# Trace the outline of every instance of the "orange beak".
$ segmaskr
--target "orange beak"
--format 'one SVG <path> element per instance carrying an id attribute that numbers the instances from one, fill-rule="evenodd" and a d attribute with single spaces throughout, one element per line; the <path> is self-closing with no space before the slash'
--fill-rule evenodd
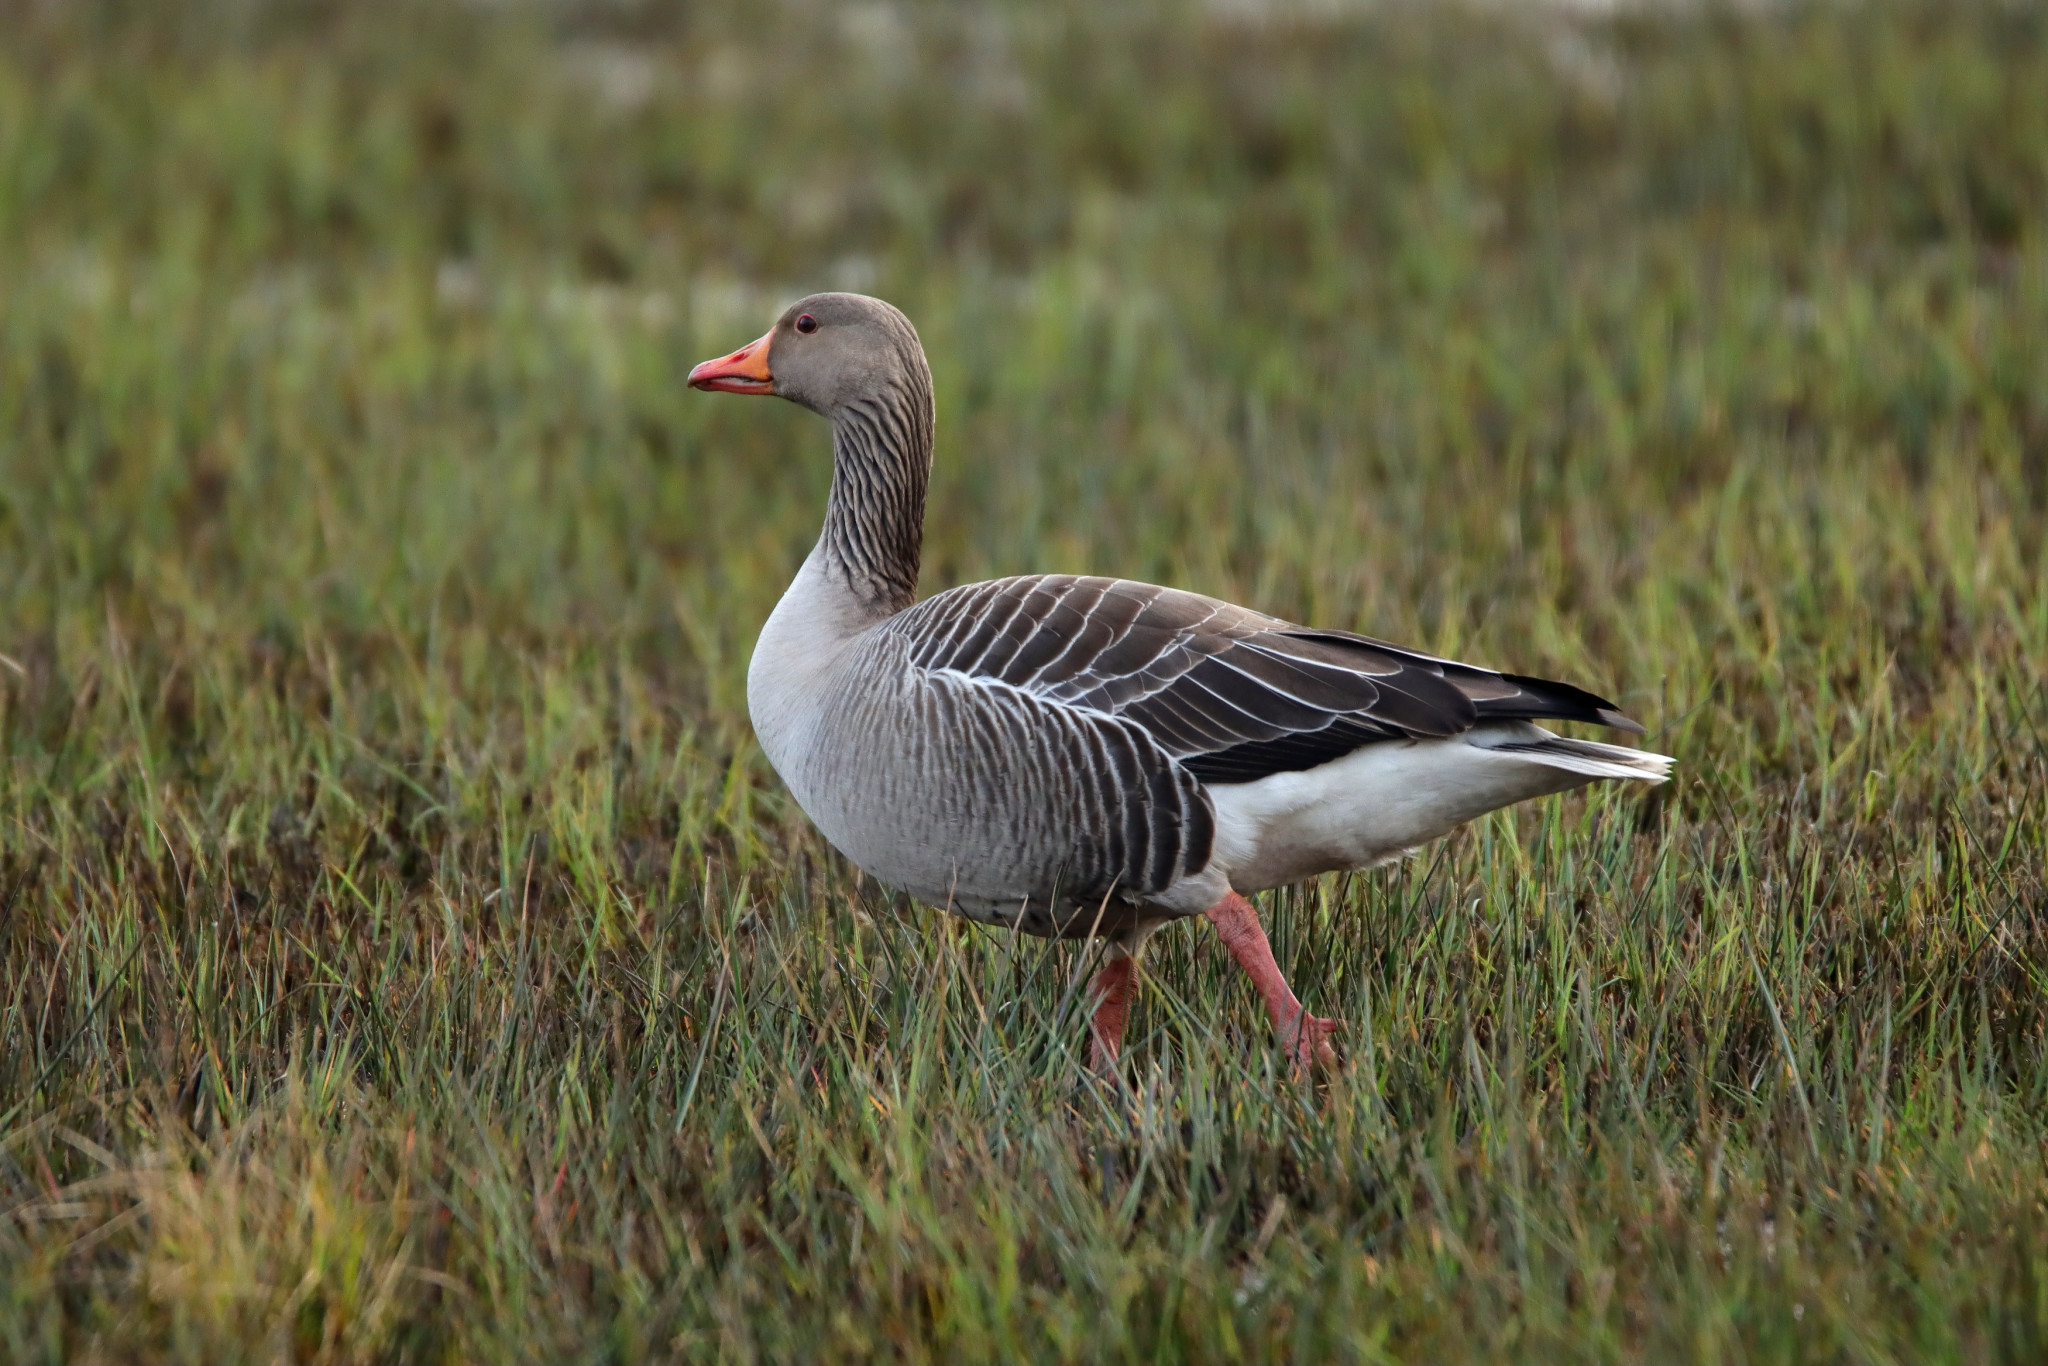
<path id="1" fill-rule="evenodd" d="M 768 363 L 773 331 L 726 357 L 706 361 L 694 367 L 688 377 L 688 385 L 699 390 L 746 394 L 773 394 L 773 377 Z"/>

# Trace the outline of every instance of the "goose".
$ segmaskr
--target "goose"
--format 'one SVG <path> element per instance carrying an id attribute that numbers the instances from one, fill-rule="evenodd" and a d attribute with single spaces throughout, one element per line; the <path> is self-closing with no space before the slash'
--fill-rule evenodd
<path id="1" fill-rule="evenodd" d="M 1339 1021 L 1310 1014 L 1285 981 L 1248 893 L 1400 858 L 1490 810 L 1603 780 L 1663 782 L 1670 757 L 1555 734 L 1534 723 L 1557 719 L 1643 733 L 1610 702 L 1572 685 L 1474 667 L 1339 630 L 1310 628 L 1193 592 L 1112 578 L 1050 573 L 1003 578 L 916 598 L 935 416 L 929 362 L 912 322 L 886 301 L 834 291 L 792 303 L 760 339 L 689 372 L 696 390 L 784 397 L 831 422 L 835 463 L 820 536 L 760 632 L 746 676 L 750 719 L 766 757 L 823 838 L 876 880 L 974 921 L 1044 937 L 1096 938 L 1105 948 L 1089 987 L 1091 1068 L 1115 1069 L 1144 941 L 1167 922 L 1203 915 L 1252 982 L 1295 1069 L 1335 1064 Z"/>

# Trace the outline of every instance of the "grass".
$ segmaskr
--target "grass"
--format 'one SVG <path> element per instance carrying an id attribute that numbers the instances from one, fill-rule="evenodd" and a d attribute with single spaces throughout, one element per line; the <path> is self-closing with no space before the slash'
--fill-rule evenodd
<path id="1" fill-rule="evenodd" d="M 0 9 L 0 1360 L 716 1360 L 2036 1362 L 2048 1353 L 2048 698 L 2048 12 L 2026 3 L 1820 4 L 1595 13 L 1419 5 L 555 5 L 17 2 Z M 835 284 L 899 301 L 932 350 L 942 419 L 926 585 L 1046 568 L 1147 577 L 1607 691 L 1645 721 L 1682 776 L 1654 794 L 1596 791 L 1491 817 L 1410 863 L 1262 899 L 1301 995 L 1348 1022 L 1349 1070 L 1313 1091 L 1290 1082 L 1240 977 L 1199 925 L 1154 941 L 1121 1096 L 1081 1074 L 1080 950 L 975 931 L 866 883 L 809 831 L 750 741 L 741 683 L 750 639 L 817 529 L 828 471 L 824 429 L 797 410 L 687 393 L 684 367 L 754 336 L 787 298 Z"/>

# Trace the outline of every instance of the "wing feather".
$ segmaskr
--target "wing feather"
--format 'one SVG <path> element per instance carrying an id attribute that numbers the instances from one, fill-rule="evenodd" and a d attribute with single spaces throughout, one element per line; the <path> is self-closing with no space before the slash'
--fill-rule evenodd
<path id="1" fill-rule="evenodd" d="M 1316 766 L 1370 743 L 1457 735 L 1489 719 L 1569 719 L 1641 731 L 1608 702 L 1572 685 L 1485 670 L 1349 633 L 1310 629 L 1200 595 L 1122 580 L 1046 575 L 994 581 L 943 592 L 891 618 L 884 630 L 903 633 L 915 666 L 999 681 L 1055 703 L 1135 723 L 1185 769 L 1207 782 L 1240 782 Z M 1127 770 L 1135 759 L 1091 731 L 1089 762 L 1103 764 L 1115 781 L 1147 782 L 1147 775 Z M 1160 866 L 1172 853 L 1156 843 L 1147 851 Z"/>

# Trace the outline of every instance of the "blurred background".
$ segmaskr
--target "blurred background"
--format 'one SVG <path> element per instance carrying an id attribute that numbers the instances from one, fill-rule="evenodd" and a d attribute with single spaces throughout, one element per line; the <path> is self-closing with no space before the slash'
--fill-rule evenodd
<path id="1" fill-rule="evenodd" d="M 1519 1304 L 1568 1343 L 1699 1345 L 1858 1361 L 1983 1346 L 2036 1234 L 2043 1011 L 2033 953 L 2044 857 L 2040 683 L 2048 664 L 2048 9 L 2018 0 L 1685 4 L 1285 0 L 670 4 L 624 0 L 0 0 L 0 1185 L 22 1217 L 0 1234 L 0 1356 L 222 1352 L 265 1341 L 304 1360 L 507 1354 L 627 1340 L 860 1358 L 864 1349 L 1208 1354 L 1384 1340 L 1507 1353 Z M 752 637 L 817 532 L 830 470 L 826 428 L 798 409 L 687 392 L 687 366 L 756 337 L 792 298 L 826 287 L 877 293 L 907 310 L 931 351 L 940 421 L 925 587 L 1044 569 L 1143 577 L 1603 691 L 1646 722 L 1685 778 L 1651 799 L 1554 803 L 1455 846 L 1441 883 L 1334 883 L 1375 929 L 1306 960 L 1304 995 L 1407 1042 L 1370 1107 L 1429 1150 L 1355 1143 L 1317 1168 L 1322 1121 L 1248 1138 L 1210 1249 L 1145 1274 L 1181 1298 L 1086 1327 L 1109 1291 L 1051 1287 L 1085 1247 L 1124 1276 L 1149 1237 L 1033 1203 L 1066 1176 L 1010 1151 L 899 1177 L 936 1201 L 917 1257 L 821 1309 L 731 1211 L 773 1208 L 787 1133 L 879 1171 L 863 1077 L 895 1077 L 921 1017 L 908 958 L 831 955 L 928 951 L 869 913 L 752 748 L 741 685 Z M 701 1020 L 788 988 L 804 1022 L 896 1005 L 893 1060 L 699 1043 Z M 1559 994 L 1526 1002 L 1526 1112 L 1472 1080 L 1498 999 L 1503 906 L 1580 907 L 1521 943 Z M 962 1329 L 945 1267 L 1008 1271 L 978 1209 L 1003 1207 L 1025 1231 L 1024 1339 Z M 1946 1097 L 1903 1162 L 1952 1182 L 1928 1194 L 1873 1148 L 1868 1077 Z M 1518 1219 L 1554 1196 L 1596 1211 L 1551 1282 Z M 1811 1201 L 1675 1217 L 1668 1170 L 1688 1192 L 1739 1178 Z M 1590 1154 L 1585 1114 L 1667 1166 L 1543 1168 L 1535 1152 Z M 963 1132 L 1024 1126 L 1025 1094 L 960 1081 Z M 859 1113 L 808 1117 L 785 1080 L 817 1064 Z M 1183 946 L 1156 970 L 1188 998 L 1234 990 Z M 1499 1115 L 1523 1166 L 1486 1167 L 1458 1135 Z M 1296 1319 L 1270 1314 L 1239 1270 L 1269 1257 Z M 1275 1223 L 1272 1188 L 1363 1223 Z M 1032 1016 L 984 1056 L 1023 1055 L 1069 1027 Z M 762 923 L 766 946 L 713 968 L 707 942 Z M 223 1299 L 197 1270 L 227 1248 L 247 1283 Z M 1823 1240 L 1773 1261 L 1765 1215 Z M 1180 1067 L 1180 1023 L 1137 1051 Z M 425 1268 L 380 1292 L 352 1266 Z M 1830 1254 L 1825 1229 L 1878 1230 Z"/>
<path id="2" fill-rule="evenodd" d="M 162 674 L 190 651 L 229 673 L 295 669 L 307 628 L 373 656 L 386 644 L 510 653 L 604 640 L 669 687 L 722 689 L 815 527 L 828 475 L 825 434 L 801 414 L 686 393 L 687 364 L 755 336 L 787 300 L 826 286 L 878 293 L 909 310 L 931 350 L 943 419 L 926 566 L 932 585 L 1040 568 L 1166 578 L 1324 621 L 1558 669 L 1618 691 L 1654 689 L 1688 661 L 1641 651 L 1614 613 L 1648 586 L 1676 581 L 1699 630 L 1742 629 L 1769 601 L 1832 630 L 1843 607 L 1917 658 L 1933 585 L 1854 526 L 1892 496 L 1917 521 L 2039 516 L 2048 413 L 2038 357 L 2045 302 L 2039 224 L 2048 170 L 2043 14 L 2033 5 L 1602 6 L 1286 3 L 991 5 L 202 3 L 11 3 L 0 87 L 0 367 L 7 648 L 45 687 L 99 649 L 112 619 Z M 1704 544 L 1732 521 L 1730 556 L 1705 578 Z M 1967 607 L 1985 584 L 1969 572 L 1943 590 Z"/>

